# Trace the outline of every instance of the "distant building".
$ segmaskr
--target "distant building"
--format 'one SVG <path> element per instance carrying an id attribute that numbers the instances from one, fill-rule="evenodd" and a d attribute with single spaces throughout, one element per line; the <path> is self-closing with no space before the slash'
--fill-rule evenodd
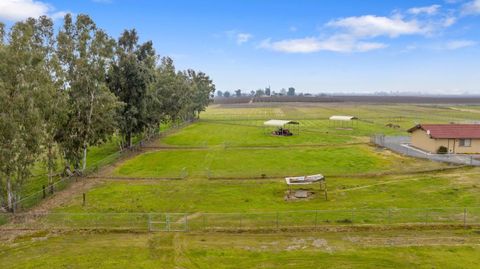
<path id="1" fill-rule="evenodd" d="M 412 134 L 411 136 L 411 145 L 422 150 L 433 153 L 437 153 L 441 147 L 445 147 L 448 153 L 467 154 L 480 153 L 480 124 L 418 124 L 407 131 Z"/>

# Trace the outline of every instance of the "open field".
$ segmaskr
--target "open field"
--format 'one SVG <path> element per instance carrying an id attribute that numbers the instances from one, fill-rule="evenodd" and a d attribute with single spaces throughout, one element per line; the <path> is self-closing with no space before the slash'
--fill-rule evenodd
<path id="1" fill-rule="evenodd" d="M 124 234 L 82 233 L 58 234 L 39 233 L 30 236 L 18 238 L 10 244 L 0 244 L 0 268 L 7 268 L 230 268 L 417 268 L 476 268 L 480 266 L 478 258 L 480 235 L 470 231 L 423 231 L 389 232 L 365 233 L 293 233 L 271 234 L 227 234 L 219 233 L 195 234 L 175 233 L 153 234 Z"/>
<path id="2" fill-rule="evenodd" d="M 408 268 L 478 268 L 479 235 L 473 229 L 426 231 L 405 228 L 401 230 L 339 233 L 281 231 L 286 228 L 321 226 L 378 225 L 407 223 L 480 224 L 480 169 L 406 157 L 369 145 L 369 137 L 374 134 L 405 135 L 405 130 L 418 122 L 473 122 L 480 115 L 471 111 L 480 110 L 473 106 L 386 105 L 356 104 L 254 104 L 214 105 L 201 115 L 201 119 L 156 141 L 136 156 L 116 163 L 102 172 L 101 177 L 85 179 L 89 188 L 77 191 L 69 189 L 69 194 L 56 201 L 54 196 L 46 200 L 51 206 L 47 208 L 51 213 L 38 221 L 47 221 L 51 227 L 66 225 L 81 228 L 89 223 L 106 233 L 90 233 L 74 232 L 57 234 L 39 231 L 0 243 L 0 267 L 16 268 L 62 267 L 73 263 L 78 268 L 98 267 L 151 268 L 325 268 L 335 266 L 339 268 L 372 268 L 385 267 Z M 312 193 L 308 199 L 286 200 L 288 189 L 282 177 L 321 173 L 327 176 L 328 202 L 317 185 L 302 187 Z M 189 233 L 110 233 L 120 222 L 135 225 L 142 231 L 152 230 L 150 218 L 166 218 L 162 213 L 182 213 L 169 224 L 181 228 L 187 220 Z M 292 137 L 274 137 L 262 126 L 263 120 L 272 119 L 295 119 L 300 122 L 300 134 Z M 358 116 L 360 120 L 350 129 L 337 129 L 326 119 L 333 114 Z M 230 228 L 243 234 L 202 232 L 216 227 Z M 108 147 L 92 152 L 93 157 L 107 155 Z M 264 227 L 276 233 L 261 234 L 254 229 Z M 400 128 L 386 128 L 387 123 L 398 124 Z M 174 181 L 166 178 L 183 178 Z M 84 205 L 83 192 L 87 197 Z"/>

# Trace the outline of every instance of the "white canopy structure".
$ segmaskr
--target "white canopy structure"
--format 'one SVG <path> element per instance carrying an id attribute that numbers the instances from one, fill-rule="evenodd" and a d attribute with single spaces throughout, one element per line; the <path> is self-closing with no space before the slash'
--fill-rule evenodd
<path id="1" fill-rule="evenodd" d="M 330 120 L 341 121 L 349 121 L 358 119 L 357 117 L 353 116 L 346 116 L 338 115 L 334 115 L 329 118 Z"/>
<path id="2" fill-rule="evenodd" d="M 299 123 L 295 121 L 285 120 L 267 120 L 269 121 L 265 121 L 264 124 L 266 126 L 278 127 L 282 127 L 286 125 L 287 124 L 299 124 Z"/>
<path id="3" fill-rule="evenodd" d="M 315 175 L 314 175 L 295 177 L 287 177 L 285 178 L 287 185 L 305 185 L 314 183 L 320 181 L 324 180 L 325 178 L 323 175 L 319 174 Z"/>

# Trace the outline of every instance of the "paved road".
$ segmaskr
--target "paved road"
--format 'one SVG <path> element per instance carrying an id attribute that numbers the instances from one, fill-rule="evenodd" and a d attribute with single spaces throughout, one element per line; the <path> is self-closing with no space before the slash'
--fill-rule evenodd
<path id="1" fill-rule="evenodd" d="M 410 137 L 406 136 L 385 136 L 382 138 L 377 137 L 375 140 L 377 145 L 383 146 L 395 152 L 413 157 L 420 158 L 429 159 L 429 160 L 445 162 L 459 164 L 464 164 L 471 165 L 480 166 L 480 160 L 477 159 L 480 158 L 479 155 L 450 154 L 434 154 L 428 153 L 410 146 Z"/>

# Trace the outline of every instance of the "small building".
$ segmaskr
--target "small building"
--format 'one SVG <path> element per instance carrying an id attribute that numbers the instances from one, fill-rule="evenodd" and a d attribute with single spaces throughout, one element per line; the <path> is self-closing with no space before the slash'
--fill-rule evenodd
<path id="1" fill-rule="evenodd" d="M 332 115 L 334 116 L 329 117 L 330 125 L 333 127 L 341 129 L 351 129 L 355 126 L 354 125 L 355 120 L 358 120 L 358 118 L 354 116 L 336 115 Z"/>
<path id="2" fill-rule="evenodd" d="M 273 127 L 276 129 L 271 132 L 272 135 L 283 136 L 292 136 L 293 134 L 293 130 L 289 129 L 285 128 L 290 125 L 293 126 L 297 126 L 296 130 L 296 134 L 299 134 L 300 128 L 299 130 L 299 125 L 300 123 L 296 121 L 286 120 L 276 120 L 272 119 L 264 122 L 264 126 L 267 127 Z"/>
<path id="3" fill-rule="evenodd" d="M 471 154 L 480 153 L 480 124 L 418 124 L 407 131 L 412 134 L 411 136 L 411 145 L 416 148 L 432 153 L 438 153 L 440 148 L 442 147 L 446 148 L 448 153 L 455 154 Z"/>

